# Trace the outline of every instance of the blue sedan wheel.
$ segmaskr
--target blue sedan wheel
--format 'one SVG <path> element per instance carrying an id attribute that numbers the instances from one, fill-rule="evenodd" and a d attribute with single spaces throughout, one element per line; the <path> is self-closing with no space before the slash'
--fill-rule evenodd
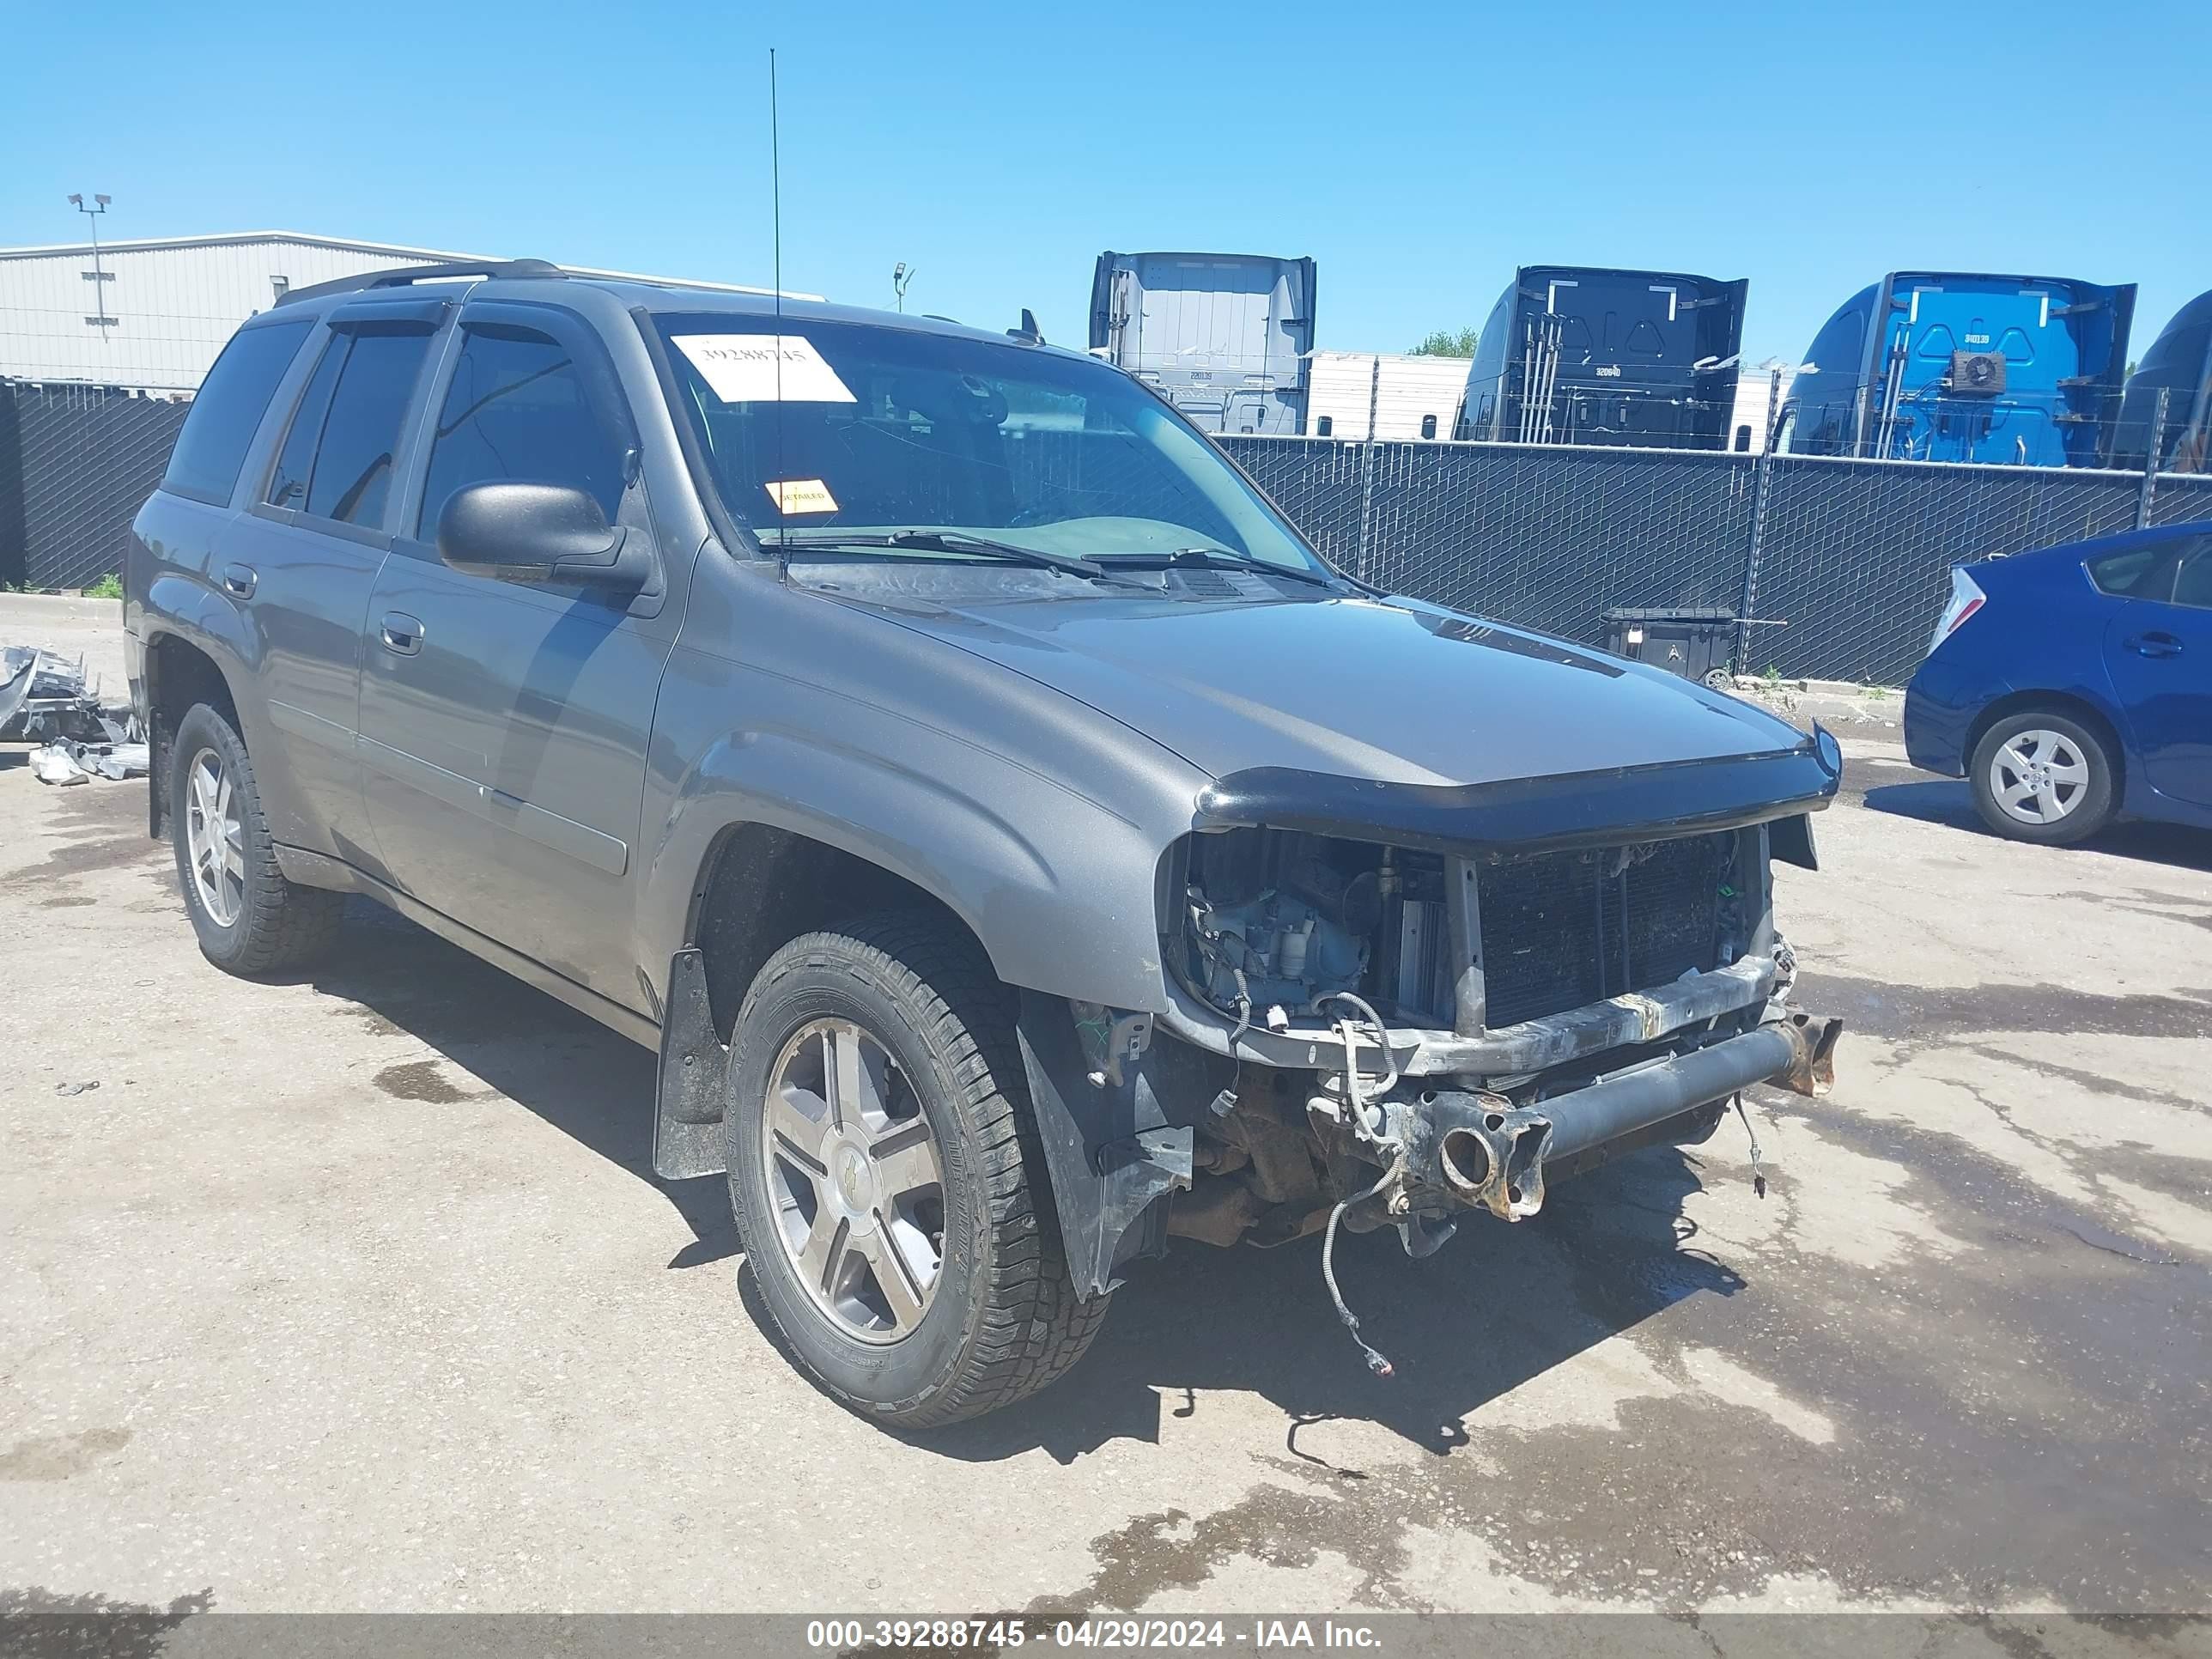
<path id="1" fill-rule="evenodd" d="M 2079 722 L 2055 713 L 2025 712 L 1994 724 L 1978 743 L 1969 770 L 1978 805 L 1989 827 L 2010 838 L 2045 843 L 2068 843 L 2090 836 L 2109 822 L 2115 805 L 2111 763 L 2101 741 Z"/>

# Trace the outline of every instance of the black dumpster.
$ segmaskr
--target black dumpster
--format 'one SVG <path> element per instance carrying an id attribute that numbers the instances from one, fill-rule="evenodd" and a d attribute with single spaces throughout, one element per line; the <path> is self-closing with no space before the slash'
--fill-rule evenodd
<path id="1" fill-rule="evenodd" d="M 1738 615 L 1726 608 L 1615 608 L 1604 612 L 1605 648 L 1613 654 L 1649 663 L 1688 679 L 1712 683 L 1728 675 L 1737 632 Z"/>

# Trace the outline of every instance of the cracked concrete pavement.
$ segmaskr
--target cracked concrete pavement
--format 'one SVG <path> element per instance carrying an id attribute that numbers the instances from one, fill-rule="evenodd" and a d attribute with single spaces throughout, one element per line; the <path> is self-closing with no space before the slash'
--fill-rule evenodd
<path id="1" fill-rule="evenodd" d="M 0 750 L 0 910 L 15 947 L 0 1139 L 0 1589 L 225 1610 L 741 1609 L 847 1611 L 1893 1607 L 2182 1612 L 2212 1600 L 2212 841 L 2128 828 L 2091 849 L 2027 848 L 1983 835 L 1960 784 L 1913 774 L 1893 740 L 1851 738 L 1847 795 L 1817 826 L 1826 869 L 1780 878 L 1808 1006 L 1850 1019 L 1832 1098 L 1761 1094 L 1751 1112 L 1770 1174 L 1761 1200 L 1734 1119 L 1703 1147 L 1649 1150 L 1562 1188 L 1532 1224 L 1472 1223 L 1436 1257 L 1409 1262 L 1388 1235 L 1346 1239 L 1339 1260 L 1350 1300 L 1400 1376 L 1372 1380 L 1328 1310 L 1313 1241 L 1271 1252 L 1179 1249 L 1138 1273 L 1084 1366 L 1028 1406 L 931 1437 L 895 1438 L 835 1408 L 783 1362 L 751 1301 L 718 1181 L 659 1184 L 647 1171 L 650 1055 L 408 925 L 363 910 L 331 965 L 294 983 L 235 981 L 198 958 L 137 784 L 46 789 Z"/>

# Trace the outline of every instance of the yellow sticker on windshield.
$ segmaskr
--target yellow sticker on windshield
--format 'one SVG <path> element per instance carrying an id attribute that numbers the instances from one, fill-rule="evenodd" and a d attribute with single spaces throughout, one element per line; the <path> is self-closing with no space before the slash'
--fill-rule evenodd
<path id="1" fill-rule="evenodd" d="M 765 483 L 764 486 L 781 514 L 787 515 L 805 514 L 836 512 L 837 505 L 823 481 L 817 478 Z"/>

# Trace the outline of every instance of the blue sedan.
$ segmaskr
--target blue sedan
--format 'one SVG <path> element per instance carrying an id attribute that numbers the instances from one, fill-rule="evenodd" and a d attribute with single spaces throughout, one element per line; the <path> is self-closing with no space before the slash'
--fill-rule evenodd
<path id="1" fill-rule="evenodd" d="M 2212 829 L 2212 522 L 2200 522 L 2057 546 L 1954 568 L 1953 591 L 1928 655 L 1909 685 L 1903 719 L 1908 755 L 1917 767 L 1970 780 L 1982 817 L 1998 834 L 2033 842 L 2072 843 L 2095 833 L 2118 814 Z"/>

